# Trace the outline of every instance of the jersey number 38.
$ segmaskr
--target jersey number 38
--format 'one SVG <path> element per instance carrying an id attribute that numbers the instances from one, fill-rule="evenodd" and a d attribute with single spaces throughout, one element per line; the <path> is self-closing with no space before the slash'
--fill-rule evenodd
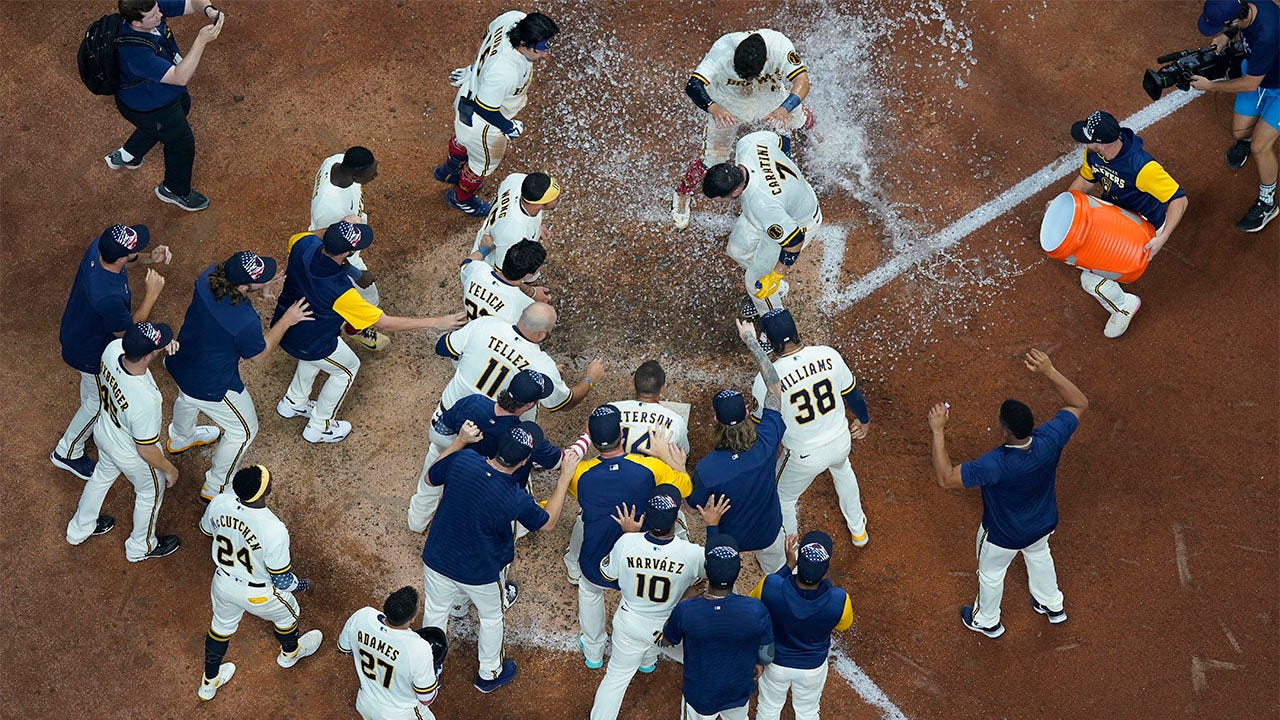
<path id="1" fill-rule="evenodd" d="M 790 404 L 797 410 L 794 419 L 796 423 L 802 425 L 810 422 L 820 415 L 825 415 L 835 409 L 837 404 L 833 387 L 829 379 L 824 379 L 814 384 L 812 389 L 807 388 L 791 393 L 788 399 Z"/>

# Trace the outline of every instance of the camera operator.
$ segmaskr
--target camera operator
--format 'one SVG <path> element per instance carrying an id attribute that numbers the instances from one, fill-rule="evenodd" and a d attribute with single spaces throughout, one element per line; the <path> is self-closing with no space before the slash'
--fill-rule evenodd
<path id="1" fill-rule="evenodd" d="M 1191 85 L 1198 90 L 1236 93 L 1232 131 L 1236 141 L 1226 153 L 1228 167 L 1234 169 L 1242 168 L 1249 154 L 1253 156 L 1259 173 L 1259 196 L 1256 202 L 1236 225 L 1237 229 L 1246 232 L 1259 232 L 1280 213 L 1275 198 L 1278 163 L 1275 149 L 1280 130 L 1280 8 L 1274 0 L 1206 0 L 1197 26 L 1204 36 L 1213 36 L 1213 43 L 1220 51 L 1237 33 L 1243 36 L 1250 51 L 1242 76 L 1232 80 L 1211 81 L 1201 76 L 1193 77 Z"/>

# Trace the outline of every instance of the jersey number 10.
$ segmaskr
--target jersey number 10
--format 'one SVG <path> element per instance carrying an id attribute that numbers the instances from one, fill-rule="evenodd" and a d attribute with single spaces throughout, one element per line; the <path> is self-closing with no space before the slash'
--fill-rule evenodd
<path id="1" fill-rule="evenodd" d="M 636 595 L 655 603 L 664 603 L 669 599 L 671 591 L 671 580 L 667 576 L 636 574 Z"/>

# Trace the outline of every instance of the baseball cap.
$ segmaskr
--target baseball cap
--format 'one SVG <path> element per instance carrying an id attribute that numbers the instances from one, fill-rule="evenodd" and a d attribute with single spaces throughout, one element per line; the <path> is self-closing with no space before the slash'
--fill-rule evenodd
<path id="1" fill-rule="evenodd" d="M 713 399 L 713 406 L 717 422 L 727 426 L 733 426 L 743 422 L 747 417 L 745 400 L 742 394 L 735 390 L 721 390 Z"/>
<path id="2" fill-rule="evenodd" d="M 1071 127 L 1071 135 L 1078 143 L 1110 143 L 1119 139 L 1121 134 L 1121 128 L 1115 117 L 1104 111 L 1098 110 L 1089 115 L 1086 119 L 1074 123 Z"/>
<path id="3" fill-rule="evenodd" d="M 166 347 L 173 339 L 173 332 L 170 326 L 161 323 L 139 322 L 126 329 L 122 344 L 126 356 L 136 358 L 146 355 L 158 349 Z"/>
<path id="4" fill-rule="evenodd" d="M 1198 30 L 1205 36 L 1213 36 L 1223 31 L 1226 24 L 1240 17 L 1242 10 L 1242 3 L 1237 0 L 1205 0 L 1202 13 L 1198 20 Z"/>
<path id="5" fill-rule="evenodd" d="M 269 257 L 262 257 L 251 251 L 241 251 L 231 256 L 223 265 L 224 271 L 229 282 L 234 286 L 267 283 L 275 277 L 277 270 L 277 261 Z"/>
<path id="6" fill-rule="evenodd" d="M 116 224 L 107 228 L 98 238 L 98 250 L 103 259 L 107 262 L 113 262 L 144 250 L 150 241 L 149 230 L 145 225 L 130 226 L 122 224 Z"/>
<path id="7" fill-rule="evenodd" d="M 708 538 L 705 554 L 705 568 L 708 581 L 712 586 L 721 588 L 732 587 L 738 577 L 741 567 L 741 561 L 736 540 L 732 536 L 725 534 L 717 534 Z"/>
<path id="8" fill-rule="evenodd" d="M 336 254 L 362 250 L 370 246 L 373 241 L 373 232 L 370 226 L 366 224 L 356 224 L 345 221 L 340 221 L 330 225 L 326 230 L 323 236 L 323 243 L 326 250 L 331 253 Z"/>
<path id="9" fill-rule="evenodd" d="M 522 182 L 521 189 L 521 198 L 532 205 L 543 205 L 548 204 L 557 199 L 561 192 L 561 187 L 556 179 L 544 173 L 538 172 L 533 172 L 528 174 Z"/>
<path id="10" fill-rule="evenodd" d="M 770 342 L 780 352 L 786 342 L 798 342 L 798 332 L 793 318 L 789 310 L 782 308 L 767 311 L 761 318 L 760 325 Z"/>
<path id="11" fill-rule="evenodd" d="M 807 533 L 801 538 L 797 554 L 797 566 L 796 571 L 800 581 L 806 584 L 815 584 L 824 577 L 828 570 L 833 546 L 831 536 L 821 531 L 815 530 Z"/>
<path id="12" fill-rule="evenodd" d="M 598 447 L 610 445 L 621 437 L 620 412 L 615 406 L 609 404 L 598 406 L 591 414 L 588 421 L 588 431 L 593 444 Z"/>
<path id="13" fill-rule="evenodd" d="M 683 500 L 679 490 L 675 485 L 668 483 L 663 483 L 654 488 L 643 510 L 644 520 L 643 527 L 645 531 L 667 532 L 674 526 Z"/>
<path id="14" fill-rule="evenodd" d="M 549 397 L 553 389 L 552 385 L 543 374 L 535 370 L 527 369 L 517 373 L 512 379 L 507 389 L 513 400 L 518 403 L 525 404 L 539 401 Z"/>
<path id="15" fill-rule="evenodd" d="M 508 467 L 513 467 L 520 464 L 532 454 L 535 443 L 535 436 L 527 429 L 522 427 L 523 423 L 513 427 L 499 439 L 495 458 Z"/>

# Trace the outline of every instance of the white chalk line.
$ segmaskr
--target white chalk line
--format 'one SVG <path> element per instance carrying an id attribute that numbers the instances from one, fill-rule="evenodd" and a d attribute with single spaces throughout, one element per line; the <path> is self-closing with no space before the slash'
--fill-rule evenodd
<path id="1" fill-rule="evenodd" d="M 997 196 L 931 236 L 920 239 L 913 248 L 891 258 L 837 292 L 824 294 L 821 304 L 830 311 L 838 312 L 865 298 L 923 261 L 957 244 L 969 235 L 1014 208 L 1068 174 L 1080 164 L 1080 152 L 1075 150 L 1050 163 Z M 1189 103 L 1203 93 L 1194 91 L 1171 93 L 1121 121 L 1124 126 L 1140 132 Z M 841 254 L 832 258 L 832 246 L 824 250 L 824 274 L 828 269 L 828 262 L 840 262 L 843 249 L 841 242 Z"/>

